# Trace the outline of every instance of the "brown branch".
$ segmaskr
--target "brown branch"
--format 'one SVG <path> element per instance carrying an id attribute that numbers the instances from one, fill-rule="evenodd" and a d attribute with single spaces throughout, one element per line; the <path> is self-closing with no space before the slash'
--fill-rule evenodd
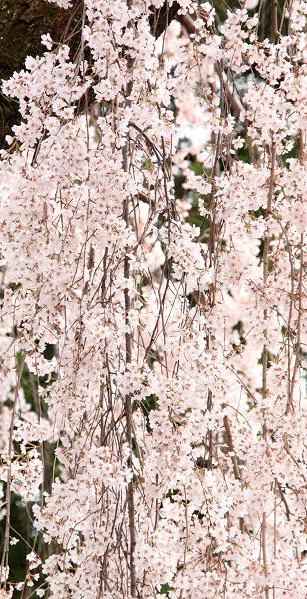
<path id="1" fill-rule="evenodd" d="M 127 493 L 128 516 L 129 522 L 129 539 L 130 543 L 129 552 L 130 580 L 130 592 L 132 598 L 136 597 L 137 590 L 136 579 L 135 551 L 136 545 L 135 512 L 133 478 L 128 482 Z M 132 336 L 129 330 L 129 314 L 131 303 L 129 293 L 127 286 L 124 290 L 125 322 L 126 329 L 125 336 L 125 357 L 126 369 L 132 360 Z M 132 447 L 133 431 L 132 400 L 131 393 L 128 393 L 125 398 L 125 402 L 124 407 L 126 423 L 126 437 L 130 452 L 128 460 L 128 466 L 132 471 Z M 129 136 L 127 136 L 126 142 L 122 152 L 123 158 L 123 171 L 129 172 L 128 154 L 129 152 Z M 123 204 L 123 217 L 128 228 L 129 225 L 129 207 L 130 199 L 128 195 Z M 128 281 L 130 277 L 130 257 L 126 254 L 124 258 L 124 278 Z M 133 86 L 133 79 L 131 78 L 128 83 L 125 92 L 127 106 L 132 102 L 129 99 Z M 134 60 L 128 53 L 127 60 L 127 66 L 130 71 L 133 70 Z M 127 0 L 127 8 L 131 9 L 131 0 Z"/>
<path id="2" fill-rule="evenodd" d="M 264 511 L 263 515 L 262 526 L 262 536 L 261 534 L 262 540 L 262 548 L 263 560 L 265 575 L 266 576 L 268 575 L 267 556 L 267 545 L 266 541 L 267 521 L 266 514 Z M 266 584 L 265 589 L 265 595 L 266 599 L 269 599 L 269 588 Z"/>
<path id="3" fill-rule="evenodd" d="M 225 81 L 222 77 L 223 73 L 221 65 L 217 60 L 214 65 L 214 69 L 220 80 L 222 86 L 223 86 L 226 97 L 230 107 L 232 108 L 234 114 L 237 116 L 245 109 L 240 98 L 234 87 L 229 80 L 227 75 Z M 194 34 L 198 32 L 193 19 L 189 14 L 184 15 L 180 15 L 176 18 L 183 26 L 186 30 L 189 35 Z"/>
<path id="4" fill-rule="evenodd" d="M 287 520 L 290 521 L 290 517 L 291 513 L 288 505 L 286 500 L 284 492 L 278 480 L 276 478 L 276 481 L 280 495 L 281 499 L 284 504 L 285 507 Z"/>
<path id="5" fill-rule="evenodd" d="M 230 427 L 230 423 L 227 415 L 224 415 L 223 420 L 228 447 L 231 453 L 231 458 L 233 466 L 234 474 L 236 480 L 241 480 L 237 458 L 234 446 Z"/>
<path id="6" fill-rule="evenodd" d="M 275 183 L 276 144 L 272 142 L 271 163 L 268 198 L 265 214 L 266 227 L 263 239 L 263 282 L 265 287 L 267 281 L 269 270 L 269 245 L 270 237 L 268 229 L 268 220 L 271 214 Z M 267 378 L 268 360 L 267 337 L 267 331 L 265 328 L 264 333 L 264 340 L 262 362 L 262 396 L 264 400 L 267 395 Z M 268 312 L 266 307 L 263 313 L 264 317 L 264 321 L 266 321 L 268 317 Z M 266 437 L 266 424 L 264 424 L 263 432 Z"/>
<path id="7" fill-rule="evenodd" d="M 276 0 L 271 0 L 271 17 L 272 31 L 271 35 L 272 39 L 273 42 L 277 42 L 280 35 L 279 31 L 278 30 L 278 24 L 277 15 L 278 1 Z"/>

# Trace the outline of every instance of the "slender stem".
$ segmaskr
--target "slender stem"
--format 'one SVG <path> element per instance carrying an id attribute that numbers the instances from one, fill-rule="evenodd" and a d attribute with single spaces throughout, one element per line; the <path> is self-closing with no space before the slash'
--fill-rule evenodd
<path id="1" fill-rule="evenodd" d="M 6 518 L 3 549 L 0 571 L 0 586 L 4 585 L 6 584 L 6 580 L 8 568 L 8 559 L 10 535 L 11 495 L 11 476 L 12 478 L 11 469 L 12 460 L 13 440 L 13 435 L 15 419 L 16 408 L 25 360 L 23 356 L 18 368 L 18 372 L 13 404 L 10 424 L 8 446 L 8 460 L 9 460 L 7 472 L 6 501 Z"/>
<path id="2" fill-rule="evenodd" d="M 227 415 L 225 415 L 223 419 L 223 420 L 226 436 L 228 446 L 231 453 L 231 457 L 233 466 L 234 474 L 236 480 L 241 480 L 241 478 L 239 470 L 238 462 L 234 446 L 233 441 L 232 435 L 230 427 L 230 423 Z"/>
<path id="3" fill-rule="evenodd" d="M 301 338 L 301 331 L 302 309 L 303 311 L 302 302 L 303 278 L 304 259 L 303 244 L 303 234 L 301 234 L 301 238 L 300 243 L 301 247 L 300 254 L 300 269 L 298 287 L 297 293 L 298 297 L 298 306 L 297 331 L 295 347 L 295 361 L 292 374 L 292 378 L 289 382 L 290 386 L 290 391 L 288 399 L 288 403 L 287 407 L 286 414 L 288 414 L 291 408 L 293 411 L 293 398 L 294 392 L 297 373 L 300 364 Z"/>
<path id="4" fill-rule="evenodd" d="M 268 277 L 269 269 L 269 241 L 270 239 L 268 227 L 268 220 L 271 214 L 275 180 L 276 147 L 274 142 L 272 143 L 271 162 L 268 199 L 265 217 L 266 225 L 263 242 L 263 281 L 265 286 Z M 267 380 L 268 360 L 267 337 L 267 330 L 265 327 L 264 334 L 263 357 L 262 380 L 262 394 L 264 400 L 267 395 Z M 264 321 L 266 321 L 268 317 L 268 312 L 266 307 L 264 310 Z M 266 436 L 266 425 L 264 422 L 264 436 Z"/>
<path id="5" fill-rule="evenodd" d="M 268 278 L 269 270 L 269 244 L 270 238 L 268 226 L 268 220 L 271 215 L 275 181 L 276 146 L 274 141 L 272 142 L 271 157 L 271 166 L 269 184 L 269 188 L 267 206 L 265 215 L 266 225 L 264 236 L 263 255 L 263 281 L 265 286 Z M 265 401 L 267 395 L 267 380 L 268 360 L 267 337 L 267 328 L 264 329 L 264 337 L 263 354 L 262 358 L 263 362 L 262 373 L 262 396 Z M 262 551 L 265 574 L 266 577 L 268 573 L 266 546 L 266 514 L 263 512 L 262 535 Z M 264 413 L 263 435 L 266 440 L 267 435 L 267 428 L 265 416 L 266 406 L 264 406 L 263 415 Z M 266 307 L 264 310 L 264 321 L 266 321 L 268 317 L 268 311 Z M 265 588 L 265 597 L 268 599 L 269 595 L 269 590 L 267 586 Z"/>
<path id="6" fill-rule="evenodd" d="M 130 575 L 130 593 L 132 598 L 136 597 L 136 578 L 135 555 L 136 542 L 135 519 L 134 489 L 133 484 L 133 477 L 128 484 L 127 493 L 130 544 L 129 553 Z M 126 329 L 125 336 L 125 356 L 126 366 L 131 363 L 132 357 L 132 337 L 129 328 L 129 314 L 131 303 L 129 293 L 127 286 L 124 290 L 125 318 L 125 325 Z M 133 434 L 132 411 L 132 402 L 131 395 L 129 392 L 125 398 L 125 406 L 124 404 L 126 423 L 126 437 L 130 452 L 128 460 L 128 465 L 132 470 L 132 442 Z M 123 171 L 129 172 L 128 156 L 129 150 L 129 139 L 128 136 L 123 151 Z M 124 202 L 123 209 L 123 217 L 127 227 L 129 224 L 129 207 L 130 199 L 128 195 Z M 130 257 L 126 254 L 124 260 L 124 278 L 128 281 L 130 277 Z M 130 104 L 129 97 L 132 91 L 133 83 L 131 78 L 127 84 L 126 93 L 126 104 Z M 128 54 L 127 61 L 128 72 L 133 68 L 134 61 Z M 132 0 L 127 0 L 127 6 L 130 10 L 132 6 Z"/>
<path id="7" fill-rule="evenodd" d="M 267 527 L 266 520 L 266 514 L 264 511 L 263 515 L 262 526 L 262 548 L 263 560 L 265 572 L 265 576 L 267 576 L 268 572 L 267 561 L 266 540 L 266 531 Z M 265 595 L 266 599 L 269 599 L 269 589 L 266 585 L 265 590 Z"/>
<path id="8" fill-rule="evenodd" d="M 135 517 L 134 496 L 133 479 L 128 483 L 127 496 L 129 524 L 130 548 L 130 587 L 131 597 L 136 597 L 136 580 L 135 557 L 136 538 L 135 529 Z M 125 316 L 125 324 L 126 328 L 125 337 L 125 356 L 126 366 L 131 363 L 132 357 L 132 338 L 129 329 L 129 312 L 131 305 L 129 293 L 129 289 L 125 287 L 124 292 Z M 132 416 L 132 406 L 131 395 L 129 392 L 125 398 L 126 435 L 127 440 L 130 450 L 130 455 L 128 461 L 128 466 L 132 469 L 132 435 L 133 431 Z M 124 278 L 129 281 L 130 273 L 130 259 L 127 254 L 124 259 Z M 123 168 L 127 173 L 128 169 L 128 140 L 123 149 Z M 129 221 L 129 196 L 124 202 L 123 216 L 128 227 Z"/>

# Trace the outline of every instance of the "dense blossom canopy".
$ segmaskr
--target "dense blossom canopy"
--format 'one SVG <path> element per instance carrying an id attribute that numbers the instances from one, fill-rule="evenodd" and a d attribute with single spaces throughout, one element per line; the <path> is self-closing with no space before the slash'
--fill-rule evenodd
<path id="1" fill-rule="evenodd" d="M 0 598 L 44 596 L 54 599 L 152 599 L 163 595 L 173 599 L 306 598 L 307 592 L 306 447 L 307 439 L 304 358 L 306 347 L 306 257 L 307 190 L 306 185 L 307 77 L 306 0 L 272 3 L 264 24 L 259 6 L 250 0 L 220 16 L 209 2 L 177 0 L 178 12 L 159 38 L 154 35 L 153 17 L 166 8 L 163 0 L 85 0 L 78 55 L 70 56 L 69 46 L 43 35 L 44 55 L 27 58 L 24 69 L 3 84 L 3 93 L 19 102 L 22 122 L 14 127 L 0 165 L 1 209 L 1 386 L 0 473 L 4 530 Z M 31 507 L 32 529 L 25 581 L 16 581 L 9 567 L 10 546 L 20 541 L 11 525 L 10 500 L 13 493 Z M 32 387 L 31 402 L 25 392 L 25 378 Z M 56 0 L 60 7 L 70 9 L 70 0 Z M 52 461 L 50 482 L 46 480 L 47 461 Z"/>

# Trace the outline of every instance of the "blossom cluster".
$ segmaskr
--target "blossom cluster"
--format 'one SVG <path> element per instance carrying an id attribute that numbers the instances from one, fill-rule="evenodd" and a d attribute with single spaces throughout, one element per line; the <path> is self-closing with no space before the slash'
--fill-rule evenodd
<path id="1" fill-rule="evenodd" d="M 27 57 L 24 69 L 2 85 L 4 93 L 18 101 L 22 119 L 7 140 L 11 149 L 1 151 L 1 285 L 0 444 L 1 516 L 5 524 L 0 597 L 11 597 L 13 592 L 35 585 L 37 596 L 53 599 L 150 599 L 165 594 L 171 599 L 306 597 L 307 590 L 304 557 L 307 550 L 306 493 L 306 400 L 304 366 L 307 329 L 306 278 L 307 41 L 305 36 L 307 1 L 295 0 L 277 19 L 281 31 L 272 30 L 271 39 L 262 37 L 258 11 L 245 8 L 229 11 L 222 23 L 209 2 L 179 0 L 177 17 L 156 40 L 151 21 L 165 6 L 164 0 L 85 0 L 79 54 L 72 59 L 67 44 L 57 44 L 47 34 L 41 39 L 46 49 L 40 58 Z M 8 566 L 9 545 L 15 535 L 10 527 L 10 494 L 32 503 L 33 543 L 26 580 L 22 584 L 11 576 Z M 51 484 L 46 484 L 46 446 L 53 464 Z M 32 402 L 25 397 L 25 375 L 32 386 Z M 49 549 L 42 555 L 36 545 L 36 534 Z M 70 2 L 57 0 L 58 5 L 69 10 Z M 197 203 L 198 223 L 192 219 Z"/>

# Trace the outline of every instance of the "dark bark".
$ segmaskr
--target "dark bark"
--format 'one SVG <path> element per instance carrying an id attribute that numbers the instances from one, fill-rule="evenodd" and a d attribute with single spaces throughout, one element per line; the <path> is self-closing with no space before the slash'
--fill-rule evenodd
<path id="1" fill-rule="evenodd" d="M 163 33 L 172 20 L 176 18 L 178 11 L 180 7 L 176 1 L 173 5 L 169 7 L 167 0 L 160 9 L 152 9 L 152 16 L 149 20 L 152 34 L 157 38 Z"/>

